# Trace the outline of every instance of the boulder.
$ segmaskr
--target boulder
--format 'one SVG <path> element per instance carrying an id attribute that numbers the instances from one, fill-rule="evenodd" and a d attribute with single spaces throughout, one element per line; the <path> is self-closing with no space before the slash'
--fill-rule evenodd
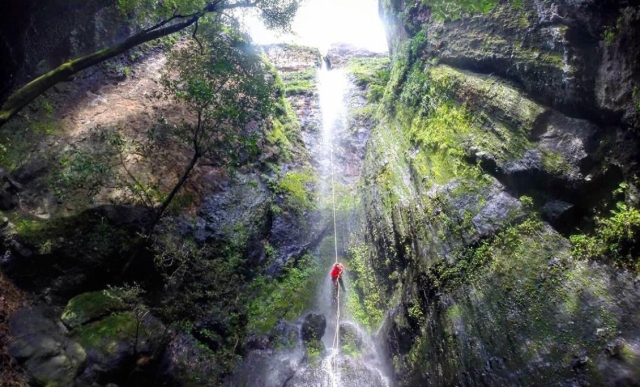
<path id="1" fill-rule="evenodd" d="M 72 338 L 84 347 L 87 355 L 87 366 L 80 378 L 81 382 L 91 383 L 103 380 L 119 374 L 124 370 L 134 368 L 134 364 L 140 359 L 150 356 L 161 348 L 166 331 L 162 323 L 149 314 L 136 311 L 127 311 L 112 314 L 102 319 L 81 326 L 72 332 Z"/>
<path id="2" fill-rule="evenodd" d="M 301 332 L 302 339 L 306 342 L 319 341 L 323 337 L 327 325 L 325 316 L 321 314 L 315 313 L 311 313 L 306 316 L 304 321 L 302 325 Z"/>
<path id="3" fill-rule="evenodd" d="M 361 351 L 363 346 L 363 338 L 362 334 L 354 324 L 349 322 L 340 322 L 340 344 L 344 352 L 351 355 Z"/>
<path id="4" fill-rule="evenodd" d="M 86 354 L 83 348 L 77 343 L 63 336 L 60 329 L 41 307 L 31 307 L 19 310 L 9 320 L 10 333 L 13 338 L 8 343 L 9 354 L 18 360 L 28 373 L 32 384 L 38 386 L 72 386 L 75 379 L 86 363 Z"/>
<path id="5" fill-rule="evenodd" d="M 96 291 L 82 294 L 71 299 L 65 308 L 62 315 L 61 320 L 67 327 L 72 329 L 89 322 L 94 321 L 115 312 L 125 310 L 127 307 L 123 301 L 106 291 Z"/>
<path id="6" fill-rule="evenodd" d="M 160 371 L 154 385 L 159 386 L 166 386 L 177 387 L 190 385 L 189 382 L 195 380 L 213 380 L 216 376 L 216 370 L 213 362 L 208 360 L 206 349 L 201 349 L 196 340 L 190 335 L 180 332 L 168 345 L 164 353 L 160 362 Z"/>

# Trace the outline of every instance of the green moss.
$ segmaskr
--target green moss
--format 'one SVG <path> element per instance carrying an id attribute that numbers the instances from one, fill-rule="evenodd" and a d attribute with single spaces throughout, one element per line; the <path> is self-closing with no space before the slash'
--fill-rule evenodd
<path id="1" fill-rule="evenodd" d="M 353 75 L 358 83 L 362 85 L 371 85 L 386 86 L 390 78 L 390 71 L 389 73 L 390 62 L 389 58 L 385 57 L 379 58 L 354 58 L 349 60 L 348 69 L 349 73 Z"/>
<path id="2" fill-rule="evenodd" d="M 317 262 L 311 255 L 305 255 L 296 262 L 292 261 L 282 268 L 279 279 L 272 279 L 261 277 L 255 280 L 252 285 L 254 297 L 249 306 L 248 316 L 249 320 L 247 326 L 249 331 L 264 334 L 268 333 L 280 319 L 291 320 L 298 317 L 301 313 L 312 305 L 315 295 L 313 283 L 318 269 Z"/>
<path id="3" fill-rule="evenodd" d="M 564 158 L 560 152 L 542 151 L 542 162 L 544 170 L 552 174 L 563 175 L 570 175 L 573 171 L 571 166 Z"/>
<path id="4" fill-rule="evenodd" d="M 318 364 L 322 355 L 323 355 L 325 351 L 324 344 L 319 340 L 312 340 L 312 341 L 305 343 L 305 348 L 306 354 L 308 361 L 312 364 Z"/>
<path id="5" fill-rule="evenodd" d="M 136 320 L 131 312 L 124 312 L 111 315 L 101 320 L 81 327 L 74 333 L 74 337 L 83 347 L 93 349 L 103 353 L 112 353 L 119 342 L 125 342 L 129 343 L 135 340 L 138 325 Z"/>
<path id="6" fill-rule="evenodd" d="M 69 301 L 63 312 L 61 319 L 68 327 L 73 328 L 77 327 L 85 323 L 107 315 L 113 312 L 127 309 L 124 302 L 106 290 L 95 292 L 85 293 L 75 297 Z"/>
<path id="7" fill-rule="evenodd" d="M 432 17 L 437 20 L 456 20 L 470 13 L 487 13 L 494 9 L 499 4 L 499 0 L 476 0 L 466 1 L 444 0 L 423 0 L 423 3 L 431 7 Z"/>
<path id="8" fill-rule="evenodd" d="M 286 174 L 277 182 L 276 191 L 277 192 L 285 196 L 285 203 L 288 208 L 299 214 L 314 208 L 314 196 L 313 192 L 310 188 L 311 184 L 315 182 L 315 178 L 311 171 L 307 170 L 308 171 L 293 172 L 289 172 Z"/>
<path id="9" fill-rule="evenodd" d="M 374 269 L 370 264 L 373 252 L 364 244 L 357 244 L 350 248 L 348 252 L 349 259 L 348 265 L 351 281 L 354 291 L 347 293 L 347 309 L 355 321 L 373 331 L 378 327 L 382 320 L 387 305 L 382 289 L 378 285 Z"/>
<path id="10" fill-rule="evenodd" d="M 316 68 L 292 72 L 282 72 L 282 78 L 284 85 L 284 89 L 287 96 L 303 94 L 312 94 L 317 91 L 316 72 Z"/>
<path id="11" fill-rule="evenodd" d="M 272 128 L 265 133 L 265 138 L 268 144 L 276 150 L 274 157 L 270 159 L 274 162 L 279 162 L 290 161 L 294 156 L 299 154 L 298 145 L 302 143 L 300 135 L 300 126 L 296 116 L 286 98 L 280 97 L 275 103 L 275 113 L 272 119 Z"/>
<path id="12" fill-rule="evenodd" d="M 610 27 L 605 30 L 603 38 L 606 46 L 608 47 L 612 45 L 615 41 L 622 25 L 623 19 L 624 16 L 621 15 L 617 20 L 615 26 Z"/>
<path id="13" fill-rule="evenodd" d="M 605 259 L 611 261 L 614 265 L 640 271 L 640 260 L 637 251 L 637 237 L 640 233 L 640 210 L 620 202 L 615 209 L 610 212 L 610 216 L 605 218 L 596 217 L 596 229 L 594 235 L 577 234 L 570 237 L 573 247 L 573 256 L 581 259 Z"/>

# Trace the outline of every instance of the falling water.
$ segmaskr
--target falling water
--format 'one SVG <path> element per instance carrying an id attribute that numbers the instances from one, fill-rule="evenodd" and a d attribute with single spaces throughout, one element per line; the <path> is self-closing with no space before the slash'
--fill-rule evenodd
<path id="1" fill-rule="evenodd" d="M 349 88 L 353 86 L 349 81 L 346 71 L 342 69 L 328 69 L 325 62 L 318 74 L 318 85 L 320 109 L 322 116 L 322 126 L 317 163 L 320 183 L 318 189 L 321 200 L 321 206 L 328 215 L 328 224 L 333 225 L 335 220 L 335 201 L 340 199 L 335 194 L 335 185 L 349 186 L 354 189 L 358 176 L 350 176 L 339 154 L 344 152 L 341 148 L 340 140 L 348 136 L 347 105 L 347 96 Z M 340 353 L 340 344 L 334 342 L 338 327 L 347 324 L 363 341 L 362 355 L 364 364 L 371 376 L 373 385 L 389 386 L 388 379 L 381 370 L 381 361 L 377 348 L 368 333 L 354 322 L 350 321 L 344 292 L 340 292 L 340 303 L 335 303 L 334 287 L 329 281 L 329 271 L 336 257 L 332 256 L 319 257 L 321 266 L 326 268 L 326 284 L 319 283 L 316 304 L 317 312 L 324 314 L 327 320 L 327 328 L 322 339 L 328 354 L 323 360 L 322 368 L 327 374 L 328 387 L 355 387 L 360 385 L 342 376 L 340 370 L 348 359 Z M 339 224 L 333 227 L 332 241 L 336 242 L 335 251 L 339 262 L 345 259 L 340 252 L 344 251 L 344 235 L 339 235 L 344 228 Z M 347 292 L 350 287 L 348 273 L 344 273 Z M 338 304 L 340 308 L 340 318 L 337 317 Z"/>
<path id="2" fill-rule="evenodd" d="M 342 69 L 330 70 L 324 67 L 317 74 L 318 98 L 321 128 L 305 132 L 305 143 L 312 157 L 312 164 L 318 177 L 317 191 L 319 199 L 318 207 L 322 215 L 322 223 L 330 226 L 323 248 L 318 248 L 315 255 L 322 270 L 317 279 L 315 303 L 295 321 L 281 323 L 282 336 L 288 336 L 292 330 L 299 330 L 307 314 L 313 312 L 325 315 L 327 326 L 321 341 L 326 349 L 321 358 L 311 360 L 306 357 L 307 351 L 301 337 L 294 347 L 282 348 L 275 351 L 268 349 L 252 351 L 245 359 L 242 368 L 224 385 L 231 387 L 389 387 L 390 383 L 383 370 L 389 369 L 385 358 L 368 332 L 352 320 L 345 301 L 353 290 L 349 280 L 349 263 L 344 254 L 348 243 L 347 236 L 353 232 L 353 222 L 347 223 L 343 216 L 337 219 L 335 238 L 333 224 L 333 182 L 342 190 L 336 190 L 335 200 L 339 203 L 345 189 L 352 192 L 356 187 L 364 156 L 363 147 L 368 137 L 368 129 L 360 127 L 355 128 L 349 115 L 355 109 L 362 108 L 366 102 L 362 92 L 349 78 L 348 73 Z M 341 315 L 338 322 L 333 285 L 330 280 L 329 272 L 336 258 L 336 250 L 340 261 L 345 262 L 346 270 L 344 281 L 346 289 L 340 296 Z M 343 353 L 340 344 L 334 346 L 333 339 L 339 326 L 359 339 L 358 353 Z M 355 143 L 361 151 L 356 155 L 353 151 Z M 367 132 L 366 136 L 362 136 L 362 131 Z"/>

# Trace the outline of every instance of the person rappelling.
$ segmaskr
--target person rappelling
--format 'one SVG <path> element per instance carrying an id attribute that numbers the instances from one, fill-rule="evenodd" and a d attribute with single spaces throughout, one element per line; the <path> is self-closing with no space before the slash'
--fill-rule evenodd
<path id="1" fill-rule="evenodd" d="M 339 284 L 343 291 L 346 291 L 342 277 L 342 275 L 344 271 L 344 267 L 341 263 L 337 262 L 333 265 L 333 266 L 330 273 L 333 284 L 337 287 Z"/>

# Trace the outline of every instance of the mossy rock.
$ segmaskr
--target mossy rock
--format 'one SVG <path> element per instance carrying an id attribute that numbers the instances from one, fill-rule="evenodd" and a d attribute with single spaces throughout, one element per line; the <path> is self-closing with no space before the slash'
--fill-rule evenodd
<path id="1" fill-rule="evenodd" d="M 97 380 L 106 375 L 115 373 L 132 366 L 131 362 L 135 361 L 136 356 L 147 355 L 152 353 L 162 345 L 162 339 L 166 331 L 163 325 L 156 319 L 148 314 L 136 314 L 128 311 L 112 314 L 100 320 L 79 327 L 72 333 L 72 338 L 80 344 L 86 351 L 89 364 L 85 371 L 83 378 L 87 380 Z"/>
<path id="2" fill-rule="evenodd" d="M 88 322 L 97 320 L 114 312 L 122 311 L 128 308 L 122 300 L 106 291 L 93 292 L 85 293 L 75 297 L 69 301 L 63 312 L 61 319 L 64 324 L 70 328 L 76 328 Z"/>
<path id="3" fill-rule="evenodd" d="M 97 349 L 103 352 L 111 352 L 119 342 L 127 342 L 135 340 L 137 323 L 134 315 L 130 312 L 122 312 L 107 317 L 99 321 L 91 323 L 78 329 L 74 337 L 83 347 L 88 348 Z"/>

